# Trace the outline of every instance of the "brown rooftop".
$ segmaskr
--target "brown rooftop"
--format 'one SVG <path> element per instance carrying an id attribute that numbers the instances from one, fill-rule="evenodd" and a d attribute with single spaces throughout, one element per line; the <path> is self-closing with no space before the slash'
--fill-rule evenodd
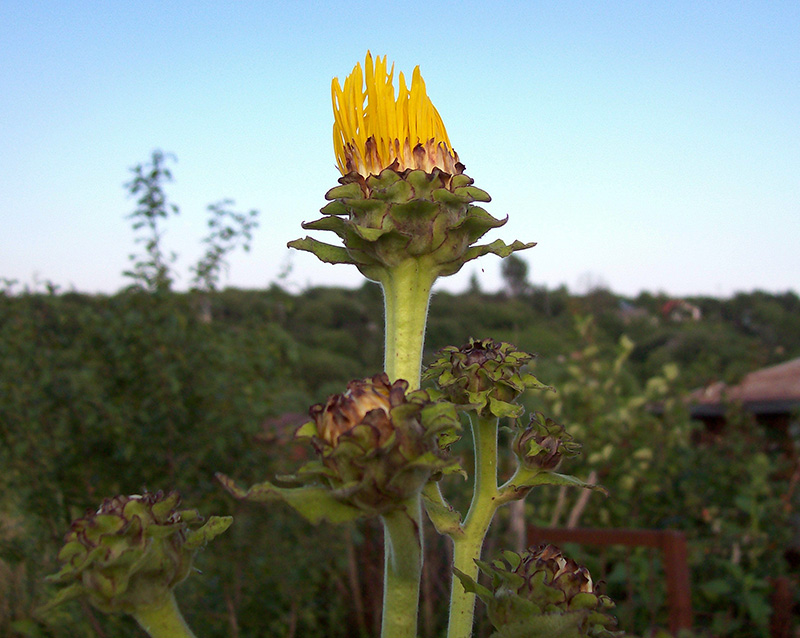
<path id="1" fill-rule="evenodd" d="M 788 411 L 800 407 L 800 357 L 781 364 L 752 372 L 745 376 L 739 384 L 730 386 L 721 382 L 716 383 L 691 393 L 690 402 L 697 407 L 693 412 L 703 412 L 710 408 L 721 408 L 723 404 L 734 402 L 741 403 L 755 411 L 763 410 L 767 412 Z"/>

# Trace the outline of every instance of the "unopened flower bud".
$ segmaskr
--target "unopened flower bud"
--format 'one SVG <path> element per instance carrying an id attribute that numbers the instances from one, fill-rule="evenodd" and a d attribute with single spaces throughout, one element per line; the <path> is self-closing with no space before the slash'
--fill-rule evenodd
<path id="1" fill-rule="evenodd" d="M 76 597 L 85 596 L 97 608 L 106 613 L 117 612 L 135 613 L 136 609 L 161 603 L 189 573 L 197 549 L 227 529 L 232 522 L 232 517 L 212 517 L 202 526 L 202 517 L 195 510 L 177 510 L 181 499 L 175 491 L 166 495 L 160 492 L 107 498 L 96 511 L 89 510 L 84 517 L 74 521 L 58 556 L 63 565 L 60 571 L 47 579 L 66 586 L 46 608 L 51 607 Z"/>
<path id="2" fill-rule="evenodd" d="M 586 636 L 596 638 L 614 636 L 615 618 L 608 613 L 615 605 L 607 596 L 598 593 L 588 570 L 563 554 L 553 545 L 543 545 L 519 554 L 509 551 L 503 552 L 503 558 L 490 563 L 479 562 L 480 569 L 491 578 L 491 587 L 487 589 L 459 572 L 462 583 L 467 589 L 474 592 L 486 603 L 490 621 L 497 630 L 513 627 L 520 632 L 513 635 L 543 635 L 535 630 L 542 625 L 542 617 L 547 617 L 550 635 Z M 530 627 L 530 633 L 523 632 L 526 627 Z"/>
<path id="3" fill-rule="evenodd" d="M 513 404 L 527 388 L 547 388 L 532 375 L 522 370 L 535 356 L 518 350 L 511 344 L 490 339 L 478 340 L 470 339 L 469 343 L 460 348 L 449 346 L 440 351 L 437 358 L 426 370 L 424 378 L 433 379 L 445 397 L 455 404 L 469 405 L 485 416 L 491 414 L 500 417 L 517 417 L 523 412 L 522 407 Z"/>
<path id="4" fill-rule="evenodd" d="M 580 453 L 581 445 L 575 441 L 562 426 L 540 412 L 531 415 L 529 425 L 525 428 L 518 431 L 512 446 L 515 453 L 522 464 L 531 469 L 551 470 L 556 468 L 564 457 L 573 457 Z"/>
<path id="5" fill-rule="evenodd" d="M 395 430 L 389 416 L 391 408 L 403 402 L 408 384 L 402 380 L 389 386 L 388 381 L 379 376 L 367 381 L 351 381 L 345 393 L 331 396 L 326 403 L 312 406 L 309 413 L 316 423 L 318 437 L 332 447 L 336 447 L 340 436 L 349 432 L 362 423 L 366 423 L 371 426 L 379 444 L 385 443 Z"/>

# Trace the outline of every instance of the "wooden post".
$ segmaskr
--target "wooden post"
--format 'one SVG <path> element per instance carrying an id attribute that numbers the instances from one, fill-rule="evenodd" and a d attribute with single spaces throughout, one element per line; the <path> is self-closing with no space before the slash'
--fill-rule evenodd
<path id="1" fill-rule="evenodd" d="M 670 629 L 673 634 L 677 634 L 680 629 L 692 629 L 692 617 L 690 579 L 687 545 L 685 535 L 681 532 L 671 530 L 662 532 L 663 543 L 662 548 L 668 600 Z"/>
<path id="2" fill-rule="evenodd" d="M 783 576 L 772 579 L 773 590 L 771 595 L 772 613 L 770 620 L 770 634 L 771 638 L 791 638 L 792 634 L 792 615 L 791 610 L 793 602 L 792 590 L 790 581 L 787 577 Z"/>

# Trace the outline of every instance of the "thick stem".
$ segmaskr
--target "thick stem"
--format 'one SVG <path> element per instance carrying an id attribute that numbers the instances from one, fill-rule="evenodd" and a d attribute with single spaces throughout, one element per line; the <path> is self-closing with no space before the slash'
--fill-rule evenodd
<path id="1" fill-rule="evenodd" d="M 463 536 L 454 537 L 454 567 L 477 580 L 478 568 L 474 561 L 480 558 L 484 538 L 496 511 L 500 504 L 498 500 L 499 492 L 497 484 L 497 447 L 498 419 L 492 416 L 486 417 L 479 417 L 472 421 L 473 440 L 475 453 L 475 474 L 473 496 L 463 527 Z M 468 638 L 472 635 L 475 601 L 475 594 L 466 592 L 455 574 L 451 584 L 450 612 L 447 638 Z"/>
<path id="2" fill-rule="evenodd" d="M 385 309 L 385 370 L 391 381 L 402 379 L 409 381 L 409 390 L 419 389 L 422 354 L 428 307 L 432 286 L 437 276 L 429 264 L 418 258 L 408 258 L 399 265 L 387 270 L 381 281 L 384 293 Z"/>
<path id="3" fill-rule="evenodd" d="M 174 596 L 172 592 L 159 604 L 138 608 L 132 615 L 146 632 L 153 638 L 196 638 L 194 634 L 184 620 L 175 600 Z"/>
<path id="4" fill-rule="evenodd" d="M 384 527 L 384 550 L 385 556 L 383 609 L 381 638 L 416 638 L 422 559 L 421 499 L 417 496 L 410 500 L 405 507 L 382 516 Z"/>

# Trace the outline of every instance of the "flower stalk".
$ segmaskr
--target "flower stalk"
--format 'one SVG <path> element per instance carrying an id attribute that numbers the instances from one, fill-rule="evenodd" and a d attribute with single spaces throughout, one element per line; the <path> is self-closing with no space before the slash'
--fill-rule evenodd
<path id="1" fill-rule="evenodd" d="M 417 389 L 420 385 L 421 364 L 427 316 L 432 287 L 436 278 L 430 266 L 421 259 L 410 258 L 393 268 L 387 270 L 386 275 L 381 281 L 384 294 L 385 310 L 385 371 L 391 380 L 404 379 L 408 381 L 410 390 Z"/>
<path id="2" fill-rule="evenodd" d="M 498 418 L 490 416 L 475 416 L 472 421 L 475 467 L 473 494 L 470 506 L 462 528 L 462 534 L 453 537 L 454 549 L 454 567 L 477 580 L 478 568 L 474 560 L 479 559 L 485 536 L 496 511 L 501 503 L 499 499 L 500 495 L 497 484 L 497 450 Z M 475 603 L 475 594 L 464 589 L 454 573 L 451 588 L 450 609 L 447 638 L 469 638 L 472 634 Z"/>
<path id="3" fill-rule="evenodd" d="M 144 630 L 153 638 L 197 638 L 185 621 L 177 605 L 174 595 L 171 591 L 163 600 L 156 604 L 148 606 L 137 607 L 132 613 L 133 616 Z"/>
<path id="4" fill-rule="evenodd" d="M 384 595 L 381 638 L 417 638 L 418 609 L 422 562 L 423 540 L 421 522 L 421 505 L 419 495 L 408 501 L 404 507 L 382 516 L 384 531 L 385 554 L 384 573 Z"/>

